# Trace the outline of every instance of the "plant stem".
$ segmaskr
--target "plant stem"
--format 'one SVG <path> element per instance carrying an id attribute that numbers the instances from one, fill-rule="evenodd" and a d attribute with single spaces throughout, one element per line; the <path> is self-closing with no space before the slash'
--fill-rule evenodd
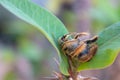
<path id="1" fill-rule="evenodd" d="M 71 58 L 70 56 L 68 60 L 69 62 L 69 72 L 70 76 L 73 80 L 77 80 L 78 76 L 78 73 L 76 69 L 77 69 L 76 65 L 74 63 Z"/>

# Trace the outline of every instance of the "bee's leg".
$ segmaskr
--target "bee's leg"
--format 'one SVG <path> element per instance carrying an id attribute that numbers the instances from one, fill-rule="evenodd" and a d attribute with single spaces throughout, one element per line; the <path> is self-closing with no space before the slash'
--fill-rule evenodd
<path id="1" fill-rule="evenodd" d="M 72 35 L 69 34 L 64 35 L 61 39 L 64 41 L 64 42 L 69 40 L 69 37 Z"/>
<path id="2" fill-rule="evenodd" d="M 77 33 L 75 32 L 71 33 L 66 34 L 59 39 L 60 42 L 64 42 L 69 40 L 74 39 L 74 38 Z"/>
<path id="3" fill-rule="evenodd" d="M 87 44 L 89 44 L 97 41 L 98 37 L 99 36 L 95 36 L 89 40 L 86 41 Z"/>
<path id="4" fill-rule="evenodd" d="M 73 32 L 68 34 L 73 38 L 79 33 Z"/>
<path id="5" fill-rule="evenodd" d="M 71 40 L 76 38 L 73 37 L 75 37 L 77 33 L 75 32 L 71 32 L 73 33 L 69 33 L 65 35 L 66 37 L 65 36 L 66 40 Z"/>
<path id="6" fill-rule="evenodd" d="M 72 58 L 79 55 L 79 53 L 80 53 L 85 49 L 87 45 L 83 43 L 81 43 L 81 44 L 74 52 L 74 54 L 72 54 Z"/>
<path id="7" fill-rule="evenodd" d="M 66 41 L 69 41 L 67 40 L 68 34 L 65 35 L 59 38 L 59 43 L 62 44 Z"/>
<path id="8" fill-rule="evenodd" d="M 81 32 L 83 33 L 78 33 L 73 37 L 76 39 L 77 39 L 82 36 L 89 36 L 89 34 L 85 32 Z"/>

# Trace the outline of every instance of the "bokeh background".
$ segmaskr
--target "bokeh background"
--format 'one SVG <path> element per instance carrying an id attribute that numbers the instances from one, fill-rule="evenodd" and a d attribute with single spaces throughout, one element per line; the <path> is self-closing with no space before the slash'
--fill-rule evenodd
<path id="1" fill-rule="evenodd" d="M 55 61 L 56 58 L 59 61 L 57 53 L 53 47 L 49 42 L 38 30 L 34 28 L 29 24 L 21 20 L 14 15 L 12 14 L 0 5 L 0 80 L 46 80 L 42 78 L 45 77 L 50 77 L 53 75 L 53 71 L 55 71 L 59 72 L 59 68 Z M 91 34 L 91 35 L 95 35 L 97 34 L 105 28 L 115 23 L 120 21 L 120 0 L 32 0 L 32 2 L 45 8 L 50 11 L 58 17 L 65 25 L 67 29 L 71 32 L 83 32 L 83 31 L 92 33 Z M 117 58 L 115 61 L 111 66 L 104 69 L 96 70 L 82 71 L 81 74 L 83 76 L 91 76 L 96 77 L 101 80 L 120 80 L 120 56 L 119 54 Z"/>

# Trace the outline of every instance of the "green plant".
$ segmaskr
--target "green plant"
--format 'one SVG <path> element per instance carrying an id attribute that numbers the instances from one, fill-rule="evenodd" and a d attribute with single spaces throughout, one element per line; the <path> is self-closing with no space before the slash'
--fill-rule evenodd
<path id="1" fill-rule="evenodd" d="M 62 53 L 60 48 L 58 42 L 59 37 L 63 36 L 65 34 L 69 32 L 67 30 L 61 21 L 58 19 L 52 14 L 44 9 L 31 2 L 28 0 L 0 0 L 0 4 L 3 6 L 18 17 L 32 25 L 42 32 L 45 36 L 51 43 L 57 51 L 59 55 L 60 59 L 60 71 L 65 75 L 69 75 L 68 71 L 69 65 L 68 61 L 66 56 Z M 114 61 L 120 50 L 120 31 L 120 23 L 116 23 L 104 30 L 98 34 L 99 38 L 97 42 L 97 43 L 99 47 L 97 53 L 91 61 L 83 63 L 80 64 L 77 70 L 78 72 L 82 70 L 95 69 L 99 69 L 104 68 L 112 64 Z"/>

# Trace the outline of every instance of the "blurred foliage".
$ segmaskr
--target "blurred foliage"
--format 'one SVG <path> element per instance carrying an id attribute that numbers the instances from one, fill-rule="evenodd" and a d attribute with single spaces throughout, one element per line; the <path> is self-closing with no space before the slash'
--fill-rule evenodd
<path id="1" fill-rule="evenodd" d="M 97 0 L 92 0 L 92 8 L 90 9 L 90 13 L 92 20 L 92 24 L 93 28 L 92 26 L 92 31 L 96 32 L 100 31 L 107 26 L 108 26 L 114 23 L 119 21 L 120 20 L 119 15 L 120 13 L 119 12 L 120 6 L 119 8 L 120 1 L 118 0 L 110 0 L 112 1 L 108 0 L 99 0 L 95 1 Z"/>
<path id="2" fill-rule="evenodd" d="M 4 80 L 16 80 L 17 79 L 15 73 L 11 72 L 8 72 L 6 75 Z"/>

